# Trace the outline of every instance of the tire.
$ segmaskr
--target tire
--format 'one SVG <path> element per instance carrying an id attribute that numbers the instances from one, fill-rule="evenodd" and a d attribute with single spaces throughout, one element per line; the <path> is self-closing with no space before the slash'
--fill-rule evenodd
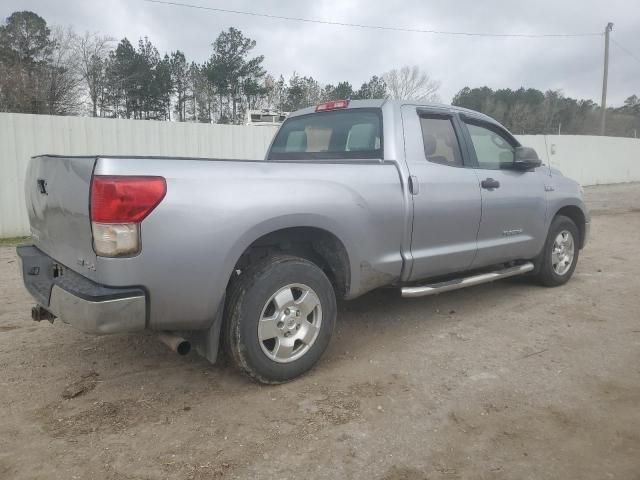
<path id="1" fill-rule="evenodd" d="M 552 221 L 545 244 L 542 251 L 536 260 L 537 273 L 534 277 L 537 282 L 543 286 L 552 287 L 559 286 L 565 284 L 572 276 L 577 264 L 579 255 L 579 231 L 576 225 L 570 218 L 561 215 L 557 215 Z M 572 247 L 570 252 L 569 244 L 566 239 L 558 243 L 561 235 L 565 238 L 569 237 Z M 556 251 L 563 252 L 555 255 Z M 564 241 L 564 250 L 561 249 Z M 570 256 L 570 263 L 567 262 Z"/>
<path id="2" fill-rule="evenodd" d="M 223 347 L 239 369 L 256 381 L 268 384 L 284 383 L 297 377 L 311 369 L 319 360 L 329 343 L 334 329 L 337 311 L 335 293 L 332 285 L 323 271 L 316 265 L 302 258 L 285 255 L 273 255 L 246 269 L 234 280 L 229 288 L 223 328 Z"/>

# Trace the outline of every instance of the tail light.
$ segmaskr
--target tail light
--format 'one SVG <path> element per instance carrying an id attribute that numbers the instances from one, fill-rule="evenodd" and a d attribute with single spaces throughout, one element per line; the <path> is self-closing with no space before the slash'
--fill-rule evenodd
<path id="1" fill-rule="evenodd" d="M 326 111 L 338 109 L 347 108 L 349 104 L 349 100 L 333 100 L 335 101 L 330 101 L 318 104 L 316 107 L 316 112 Z"/>
<path id="2" fill-rule="evenodd" d="M 162 200 L 166 193 L 166 182 L 163 177 L 153 176 L 93 176 L 91 187 L 90 212 L 95 250 L 98 256 L 113 257 L 137 254 L 140 250 L 140 222 L 149 215 Z"/>

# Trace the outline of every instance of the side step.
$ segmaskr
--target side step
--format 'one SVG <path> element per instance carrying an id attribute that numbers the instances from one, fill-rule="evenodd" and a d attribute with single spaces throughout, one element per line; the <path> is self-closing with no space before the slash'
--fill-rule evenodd
<path id="1" fill-rule="evenodd" d="M 423 285 L 403 287 L 401 289 L 402 296 L 407 298 L 434 295 L 448 291 L 460 289 L 526 273 L 532 271 L 534 267 L 533 263 L 529 262 L 520 265 L 506 268 L 494 271 L 437 283 Z"/>

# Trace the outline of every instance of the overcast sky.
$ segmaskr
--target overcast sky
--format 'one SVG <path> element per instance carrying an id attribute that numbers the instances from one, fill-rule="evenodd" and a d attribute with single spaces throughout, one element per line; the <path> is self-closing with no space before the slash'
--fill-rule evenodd
<path id="1" fill-rule="evenodd" d="M 551 38 L 501 38 L 463 37 L 375 30 L 305 23 L 153 4 L 137 0 L 1 0 L 0 15 L 4 18 L 15 10 L 31 10 L 42 16 L 49 24 L 71 26 L 78 32 L 97 31 L 120 39 L 125 36 L 134 41 L 147 35 L 162 53 L 177 49 L 184 51 L 188 58 L 200 62 L 209 57 L 212 43 L 220 31 L 234 25 L 257 42 L 256 54 L 264 54 L 266 70 L 277 76 L 281 73 L 288 77 L 293 71 L 314 77 L 323 84 L 347 80 L 356 88 L 372 75 L 405 65 L 418 65 L 441 83 L 440 96 L 446 104 L 461 87 L 486 85 L 493 88 L 535 87 L 542 90 L 559 88 L 568 96 L 600 100 L 604 43 L 603 37 Z M 501 33 L 578 33 L 603 31 L 608 20 L 614 23 L 613 38 L 640 58 L 640 7 L 637 0 L 539 0 L 532 2 L 504 0 L 264 0 L 260 2 L 245 0 L 184 0 L 184 3 L 272 14 L 354 23 L 441 30 Z M 640 94 L 640 63 L 612 42 L 611 48 L 608 104 L 619 105 L 631 94 Z"/>

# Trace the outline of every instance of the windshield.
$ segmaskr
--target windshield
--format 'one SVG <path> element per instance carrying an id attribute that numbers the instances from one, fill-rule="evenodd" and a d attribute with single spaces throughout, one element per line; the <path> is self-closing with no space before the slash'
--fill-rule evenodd
<path id="1" fill-rule="evenodd" d="M 381 114 L 379 109 L 353 109 L 318 113 L 289 118 L 283 125 L 276 136 L 268 157 L 275 160 L 334 159 L 352 158 L 357 159 L 382 158 Z"/>

